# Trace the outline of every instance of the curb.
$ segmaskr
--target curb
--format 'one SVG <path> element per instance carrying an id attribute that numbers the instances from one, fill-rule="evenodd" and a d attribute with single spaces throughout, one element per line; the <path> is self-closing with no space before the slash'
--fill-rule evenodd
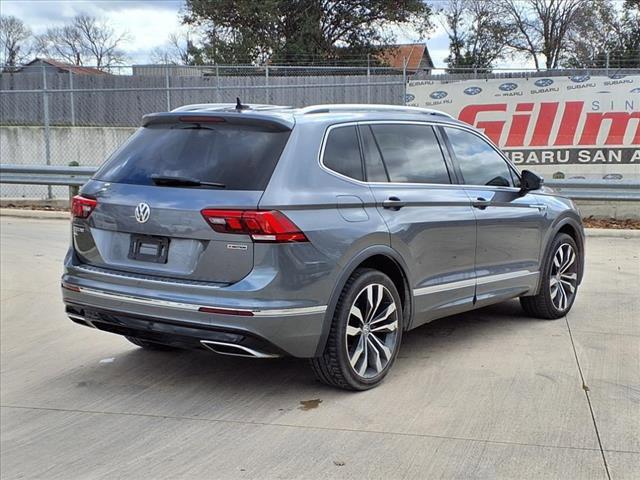
<path id="1" fill-rule="evenodd" d="M 604 238 L 602 237 L 617 238 L 640 238 L 640 230 L 634 229 L 608 229 L 586 228 L 585 231 L 585 235 L 588 237 L 596 237 Z"/>
<path id="2" fill-rule="evenodd" d="M 70 216 L 69 212 L 65 211 L 36 210 L 21 209 L 15 208 L 0 208 L 0 216 L 8 217 L 34 219 L 52 219 L 69 220 Z"/>
<path id="3" fill-rule="evenodd" d="M 0 216 L 19 218 L 36 219 L 49 219 L 70 220 L 69 212 L 65 211 L 33 210 L 10 208 L 0 208 Z M 589 237 L 630 238 L 640 238 L 640 230 L 626 229 L 607 229 L 585 228 L 585 235 Z"/>

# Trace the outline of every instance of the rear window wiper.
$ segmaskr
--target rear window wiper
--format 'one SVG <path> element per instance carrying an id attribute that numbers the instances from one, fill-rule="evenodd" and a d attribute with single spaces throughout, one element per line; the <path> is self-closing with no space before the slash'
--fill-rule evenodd
<path id="1" fill-rule="evenodd" d="M 226 188 L 226 185 L 222 183 L 201 181 L 194 178 L 178 176 L 167 176 L 154 174 L 150 177 L 154 184 L 161 186 L 190 187 L 199 187 Z"/>

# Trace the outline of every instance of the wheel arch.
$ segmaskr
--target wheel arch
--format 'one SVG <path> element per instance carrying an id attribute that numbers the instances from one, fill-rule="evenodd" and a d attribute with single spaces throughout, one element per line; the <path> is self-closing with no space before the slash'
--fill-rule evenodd
<path id="1" fill-rule="evenodd" d="M 411 323 L 413 312 L 413 299 L 409 281 L 407 265 L 399 254 L 389 246 L 380 245 L 366 248 L 353 257 L 342 271 L 332 291 L 325 315 L 321 335 L 314 355 L 318 356 L 322 354 L 326 344 L 337 303 L 346 283 L 356 269 L 361 268 L 372 268 L 387 274 L 395 284 L 403 304 L 403 329 L 407 330 Z"/>
<path id="2" fill-rule="evenodd" d="M 578 285 L 582 280 L 584 272 L 585 243 L 584 236 L 584 232 L 580 218 L 575 215 L 566 215 L 557 219 L 550 228 L 545 238 L 545 243 L 541 258 L 540 270 L 542 271 L 542 267 L 548 257 L 553 240 L 559 233 L 564 233 L 573 238 L 578 248 L 579 257 L 578 270 Z M 541 280 L 540 278 L 535 292 L 538 293 L 540 288 Z"/>

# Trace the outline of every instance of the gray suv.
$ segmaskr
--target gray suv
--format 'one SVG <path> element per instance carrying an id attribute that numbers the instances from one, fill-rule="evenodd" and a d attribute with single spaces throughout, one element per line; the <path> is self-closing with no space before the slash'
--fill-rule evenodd
<path id="1" fill-rule="evenodd" d="M 75 323 L 122 335 L 140 347 L 152 349 L 205 348 L 221 354 L 265 358 L 287 355 L 309 358 L 319 380 L 344 389 L 364 390 L 379 384 L 389 371 L 399 351 L 403 333 L 435 319 L 518 297 L 526 314 L 552 320 L 568 313 L 583 275 L 584 237 L 580 217 L 573 203 L 542 186 L 542 179 L 529 171 L 519 172 L 484 135 L 443 113 L 427 109 L 374 105 L 327 105 L 298 108 L 242 104 L 202 104 L 145 116 L 140 129 L 105 162 L 72 203 L 72 243 L 65 260 L 62 289 L 67 314 Z"/>

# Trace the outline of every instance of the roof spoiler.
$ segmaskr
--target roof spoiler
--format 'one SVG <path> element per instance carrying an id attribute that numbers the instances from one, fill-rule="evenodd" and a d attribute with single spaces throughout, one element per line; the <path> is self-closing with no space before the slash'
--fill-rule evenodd
<path id="1" fill-rule="evenodd" d="M 242 110 L 241 113 L 234 110 L 230 111 L 224 110 L 216 110 L 214 111 L 178 111 L 155 113 L 145 115 L 142 119 L 142 126 L 146 127 L 151 125 L 185 123 L 225 123 L 233 125 L 239 125 L 252 126 L 266 128 L 273 131 L 288 131 L 293 129 L 294 123 L 293 118 L 289 118 L 284 115 L 279 115 L 274 112 L 270 113 L 261 113 L 256 111 Z"/>

